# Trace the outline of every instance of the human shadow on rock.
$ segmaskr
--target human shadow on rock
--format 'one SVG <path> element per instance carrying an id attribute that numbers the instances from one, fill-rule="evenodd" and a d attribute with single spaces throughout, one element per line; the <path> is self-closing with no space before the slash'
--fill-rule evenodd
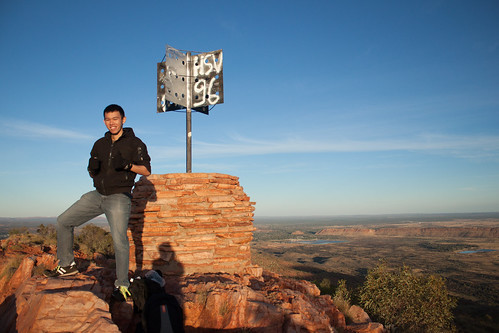
<path id="1" fill-rule="evenodd" d="M 149 203 L 157 201 L 157 198 L 155 186 L 143 175 L 136 184 L 132 193 L 133 197 L 132 200 L 131 213 L 129 223 L 129 230 L 131 232 L 134 250 L 135 272 L 142 272 L 143 268 L 144 253 L 143 234 L 145 219 L 145 212 Z"/>
<path id="2" fill-rule="evenodd" d="M 157 248 L 158 250 L 157 257 L 152 263 L 151 270 L 159 270 L 162 274 L 165 281 L 165 290 L 169 293 L 177 296 L 182 299 L 182 294 L 181 290 L 180 281 L 181 278 L 184 274 L 184 267 L 182 263 L 176 258 L 175 252 L 173 248 L 168 241 L 163 243 L 159 244 Z"/>
<path id="3" fill-rule="evenodd" d="M 174 251 L 171 245 L 167 242 L 163 242 L 157 246 L 157 251 L 147 255 L 157 258 L 151 262 L 146 262 L 141 265 L 143 271 L 137 271 L 134 279 L 130 288 L 134 302 L 134 313 L 137 333 L 148 332 L 155 332 L 166 328 L 163 313 L 167 313 L 169 320 L 169 324 L 173 333 L 181 333 L 185 332 L 184 328 L 185 322 L 183 308 L 181 305 L 183 300 L 180 280 L 184 272 L 183 266 L 177 259 Z"/>

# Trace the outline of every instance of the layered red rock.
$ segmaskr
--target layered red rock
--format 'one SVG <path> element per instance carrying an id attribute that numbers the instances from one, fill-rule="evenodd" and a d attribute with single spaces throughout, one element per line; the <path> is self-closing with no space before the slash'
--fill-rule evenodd
<path id="1" fill-rule="evenodd" d="M 26 257 L 21 265 L 11 279 L 17 286 L 14 293 L 7 296 L 0 306 L 0 321 L 2 325 L 2 332 L 17 332 L 21 333 L 34 332 L 80 332 L 84 333 L 111 332 L 120 332 L 118 326 L 113 323 L 108 303 L 106 302 L 109 292 L 96 277 L 88 274 L 80 274 L 66 278 L 50 279 L 38 276 L 32 277 L 33 264 L 42 260 Z"/>
<path id="2" fill-rule="evenodd" d="M 182 296 L 185 315 L 185 324 L 187 331 L 206 332 L 211 332 L 222 329 L 226 330 L 247 329 L 253 332 L 273 333 L 278 332 L 331 332 L 335 329 L 346 329 L 345 318 L 333 303 L 330 296 L 321 296 L 316 286 L 306 281 L 299 281 L 285 278 L 265 271 L 260 277 L 247 274 L 237 275 L 220 273 L 216 274 L 193 274 L 179 280 L 179 285 Z"/>
<path id="3" fill-rule="evenodd" d="M 129 225 L 130 255 L 130 269 L 135 270 L 160 269 L 163 273 L 177 275 L 208 272 L 224 272 L 233 273 L 240 272 L 251 265 L 250 244 L 252 239 L 254 203 L 244 192 L 238 181 L 238 177 L 215 173 L 179 173 L 142 177 L 136 184 L 133 192 L 132 209 Z"/>
<path id="4" fill-rule="evenodd" d="M 330 296 L 321 295 L 317 287 L 310 282 L 290 279 L 260 269 L 256 267 L 252 267 L 240 274 L 218 273 L 201 273 L 179 276 L 172 276 L 166 280 L 165 290 L 176 297 L 183 308 L 186 332 L 206 332 L 246 330 L 263 333 L 288 332 L 380 332 L 381 325 L 369 322 L 364 324 L 346 325 L 344 316 L 334 304 Z M 39 276 L 32 276 L 28 264 L 20 267 L 16 275 L 21 281 L 15 292 L 6 298 L 0 307 L 0 319 L 3 331 L 24 333 L 31 332 L 135 332 L 136 325 L 140 320 L 140 315 L 133 312 L 132 302 L 120 303 L 110 302 L 110 295 L 113 289 L 114 271 L 107 263 L 102 267 L 79 260 L 79 269 L 83 272 L 73 276 L 49 279 Z M 43 261 L 28 259 L 35 263 Z"/>

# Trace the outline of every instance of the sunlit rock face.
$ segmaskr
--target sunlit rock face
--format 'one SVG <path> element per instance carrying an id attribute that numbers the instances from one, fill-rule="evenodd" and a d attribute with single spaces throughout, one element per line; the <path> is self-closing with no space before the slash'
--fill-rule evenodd
<path id="1" fill-rule="evenodd" d="M 253 266 L 238 274 L 222 273 L 196 273 L 188 275 L 171 276 L 166 279 L 165 291 L 176 297 L 183 309 L 185 332 L 196 332 L 247 331 L 263 333 L 288 332 L 318 332 L 375 333 L 386 332 L 380 324 L 372 323 L 367 315 L 359 308 L 356 322 L 347 326 L 344 315 L 337 309 L 330 296 L 321 295 L 317 287 L 308 281 L 289 279 Z M 5 298 L 0 307 L 0 320 L 3 332 L 33 333 L 38 332 L 78 332 L 85 333 L 118 332 L 133 333 L 141 319 L 140 314 L 134 312 L 132 299 L 122 303 L 113 302 L 111 298 L 115 276 L 111 258 L 99 265 L 84 259 L 78 259 L 80 273 L 69 277 L 51 279 L 34 274 L 38 265 L 55 265 L 55 257 L 44 254 L 25 258 L 14 275 L 17 288 Z"/>
<path id="2" fill-rule="evenodd" d="M 250 242 L 252 240 L 254 204 L 244 192 L 238 181 L 238 177 L 215 173 L 178 173 L 142 177 L 136 184 L 133 192 L 132 211 L 129 226 L 130 254 L 130 269 L 136 271 L 158 269 L 167 275 L 185 275 L 193 273 L 222 272 L 231 273 L 241 272 L 251 265 Z"/>

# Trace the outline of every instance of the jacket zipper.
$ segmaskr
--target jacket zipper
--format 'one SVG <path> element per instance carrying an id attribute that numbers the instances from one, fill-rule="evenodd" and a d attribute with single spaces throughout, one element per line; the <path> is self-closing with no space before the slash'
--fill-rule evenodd
<path id="1" fill-rule="evenodd" d="M 110 168 L 111 170 L 112 153 L 114 145 L 114 141 L 112 141 L 110 148 L 108 161 L 108 165 L 107 172 L 109 173 Z M 104 178 L 102 178 L 101 183 L 103 192 L 107 195 L 106 186 L 105 188 L 104 182 Z"/>

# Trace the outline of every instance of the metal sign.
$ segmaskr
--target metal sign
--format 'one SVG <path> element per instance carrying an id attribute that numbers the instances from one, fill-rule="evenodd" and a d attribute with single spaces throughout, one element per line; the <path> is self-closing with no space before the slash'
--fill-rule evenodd
<path id="1" fill-rule="evenodd" d="M 193 109 L 208 114 L 208 106 L 222 103 L 224 102 L 223 85 L 223 54 L 221 50 L 204 53 L 193 54 L 190 52 L 184 53 L 172 47 L 167 45 L 166 50 L 165 61 L 157 64 L 157 113 L 183 109 Z"/>
<path id="2" fill-rule="evenodd" d="M 221 50 L 204 53 L 198 53 L 193 55 L 191 51 L 184 53 L 172 47 L 167 45 L 166 50 L 165 60 L 157 64 L 157 113 L 186 109 L 186 173 L 192 172 L 192 110 L 208 114 L 210 105 L 220 104 L 224 102 L 223 86 L 223 54 Z"/>

